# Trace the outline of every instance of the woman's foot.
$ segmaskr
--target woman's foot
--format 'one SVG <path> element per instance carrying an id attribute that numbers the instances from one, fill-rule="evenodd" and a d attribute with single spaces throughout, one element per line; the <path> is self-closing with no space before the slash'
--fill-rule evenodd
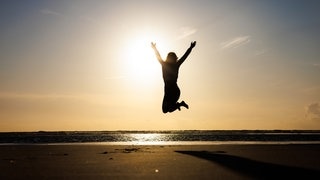
<path id="1" fill-rule="evenodd" d="M 187 105 L 183 100 L 180 104 L 180 106 L 182 106 L 188 109 L 189 109 L 188 103 Z"/>

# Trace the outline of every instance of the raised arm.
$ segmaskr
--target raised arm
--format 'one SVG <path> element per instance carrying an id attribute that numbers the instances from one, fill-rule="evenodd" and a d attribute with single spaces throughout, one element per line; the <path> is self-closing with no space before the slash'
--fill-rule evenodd
<path id="1" fill-rule="evenodd" d="M 162 63 L 164 62 L 160 55 L 160 54 L 156 47 L 156 43 L 152 42 L 151 41 L 151 46 L 153 49 L 159 62 Z"/>
<path id="2" fill-rule="evenodd" d="M 178 61 L 179 65 L 180 65 L 184 62 L 191 52 L 192 50 L 196 45 L 196 41 L 192 41 L 194 42 L 191 42 L 190 46 L 185 53 Z"/>

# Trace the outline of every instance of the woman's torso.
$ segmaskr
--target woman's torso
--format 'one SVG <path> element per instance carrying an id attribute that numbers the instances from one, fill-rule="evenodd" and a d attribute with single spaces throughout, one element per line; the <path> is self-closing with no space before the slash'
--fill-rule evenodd
<path id="1" fill-rule="evenodd" d="M 177 63 L 168 63 L 164 62 L 163 64 L 162 62 L 162 67 L 163 79 L 165 83 L 176 83 L 178 78 L 179 66 L 179 64 Z"/>

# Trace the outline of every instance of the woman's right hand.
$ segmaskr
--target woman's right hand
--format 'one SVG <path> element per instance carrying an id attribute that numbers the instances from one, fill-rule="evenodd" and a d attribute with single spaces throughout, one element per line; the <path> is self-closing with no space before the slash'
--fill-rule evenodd
<path id="1" fill-rule="evenodd" d="M 190 48 L 194 48 L 196 45 L 196 41 L 192 41 L 194 42 L 191 42 Z"/>
<path id="2" fill-rule="evenodd" d="M 155 49 L 156 47 L 156 43 L 152 42 L 151 43 L 151 47 Z"/>

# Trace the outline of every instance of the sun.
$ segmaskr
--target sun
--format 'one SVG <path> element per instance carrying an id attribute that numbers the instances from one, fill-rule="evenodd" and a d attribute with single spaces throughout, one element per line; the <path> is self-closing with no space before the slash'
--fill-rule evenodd
<path id="1" fill-rule="evenodd" d="M 158 62 L 151 46 L 151 42 L 155 41 L 158 45 L 158 42 L 162 42 L 160 39 L 156 40 L 152 36 L 145 34 L 141 35 L 138 35 L 134 37 L 127 41 L 127 45 L 125 65 L 127 74 L 134 83 L 139 83 L 139 85 L 150 85 L 154 82 L 157 77 L 161 76 L 161 66 Z"/>

